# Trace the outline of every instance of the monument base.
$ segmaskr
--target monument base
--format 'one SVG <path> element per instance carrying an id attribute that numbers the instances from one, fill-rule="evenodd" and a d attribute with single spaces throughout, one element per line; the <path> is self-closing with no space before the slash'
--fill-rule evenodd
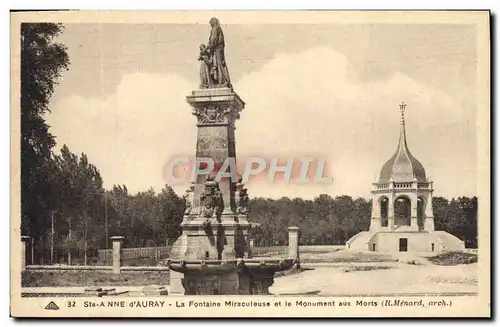
<path id="1" fill-rule="evenodd" d="M 197 260 L 193 261 L 179 260 L 171 260 L 168 264 L 171 271 L 183 274 L 182 283 L 185 295 L 269 295 L 269 287 L 273 285 L 275 272 L 291 269 L 295 263 L 294 260 L 280 260 L 276 259 L 256 260 L 245 260 L 239 259 L 226 261 L 216 260 L 211 261 Z"/>
<path id="2" fill-rule="evenodd" d="M 355 235 L 346 242 L 346 249 L 362 251 L 385 252 L 420 252 L 425 253 L 430 252 L 457 251 L 461 251 L 465 249 L 464 242 L 448 232 L 442 231 L 415 231 L 402 229 L 398 230 L 381 229 L 376 231 L 364 231 Z"/>
<path id="3" fill-rule="evenodd" d="M 240 217 L 233 215 L 224 216 L 219 220 L 215 218 L 187 217 L 181 225 L 182 229 L 182 234 L 178 241 L 174 244 L 173 258 L 183 258 L 186 260 L 225 260 L 241 258 L 247 258 L 250 252 L 248 239 L 248 230 L 250 225 L 245 217 Z"/>

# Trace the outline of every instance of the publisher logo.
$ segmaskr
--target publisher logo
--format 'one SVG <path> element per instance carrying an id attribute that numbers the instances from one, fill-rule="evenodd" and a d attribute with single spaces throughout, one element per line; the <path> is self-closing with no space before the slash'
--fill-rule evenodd
<path id="1" fill-rule="evenodd" d="M 46 305 L 45 310 L 59 310 L 59 308 L 55 302 L 51 301 L 52 302 L 49 302 L 47 306 Z"/>

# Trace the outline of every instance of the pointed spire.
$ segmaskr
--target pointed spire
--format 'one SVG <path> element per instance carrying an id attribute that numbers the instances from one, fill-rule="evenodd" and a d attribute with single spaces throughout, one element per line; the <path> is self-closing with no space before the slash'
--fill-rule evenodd
<path id="1" fill-rule="evenodd" d="M 406 137 L 405 124 L 405 118 L 404 114 L 407 106 L 403 101 L 399 106 L 401 112 L 400 131 L 398 145 L 396 151 L 393 155 L 384 165 L 379 176 L 379 181 L 384 182 L 392 180 L 396 182 L 408 182 L 415 179 L 420 180 L 425 180 L 425 170 L 420 162 L 414 157 L 413 157 L 408 148 Z"/>
<path id="2" fill-rule="evenodd" d="M 401 123 L 403 127 L 404 125 L 404 113 L 406 109 L 405 109 L 407 105 L 408 104 L 405 104 L 402 100 L 401 104 L 399 104 L 400 109 L 401 113 Z"/>
<path id="3" fill-rule="evenodd" d="M 405 118 L 404 114 L 406 109 L 407 104 L 406 104 L 402 101 L 400 105 L 399 103 L 399 107 L 401 112 L 400 131 L 400 136 L 399 141 L 398 148 L 400 151 L 402 146 L 406 151 L 407 149 L 406 137 L 405 128 Z"/>

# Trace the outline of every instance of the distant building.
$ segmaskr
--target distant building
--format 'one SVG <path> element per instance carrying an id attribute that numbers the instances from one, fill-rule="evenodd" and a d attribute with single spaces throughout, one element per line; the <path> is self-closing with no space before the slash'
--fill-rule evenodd
<path id="1" fill-rule="evenodd" d="M 373 183 L 372 194 L 372 212 L 369 231 L 360 232 L 346 242 L 346 248 L 364 251 L 391 252 L 439 252 L 449 250 L 464 250 L 464 242 L 451 234 L 444 231 L 435 231 L 432 206 L 433 182 L 426 175 L 424 167 L 409 151 L 406 138 L 404 111 L 407 104 L 402 103 L 400 107 L 401 111 L 401 122 L 398 146 L 393 156 L 383 165 L 377 182 Z"/>

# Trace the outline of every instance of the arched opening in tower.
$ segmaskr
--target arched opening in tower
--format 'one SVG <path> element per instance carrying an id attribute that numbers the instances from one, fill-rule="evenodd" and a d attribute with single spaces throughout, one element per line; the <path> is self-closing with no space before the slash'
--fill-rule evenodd
<path id="1" fill-rule="evenodd" d="M 383 227 L 387 227 L 388 225 L 388 209 L 389 201 L 387 197 L 382 197 L 380 200 L 380 208 L 381 226 Z"/>
<path id="2" fill-rule="evenodd" d="M 423 230 L 424 228 L 425 208 L 425 200 L 421 197 L 420 196 L 417 200 L 417 221 L 419 229 L 419 230 Z"/>
<path id="3" fill-rule="evenodd" d="M 404 196 L 399 197 L 395 199 L 394 207 L 395 225 L 398 226 L 410 226 L 411 224 L 411 203 L 410 199 Z"/>

